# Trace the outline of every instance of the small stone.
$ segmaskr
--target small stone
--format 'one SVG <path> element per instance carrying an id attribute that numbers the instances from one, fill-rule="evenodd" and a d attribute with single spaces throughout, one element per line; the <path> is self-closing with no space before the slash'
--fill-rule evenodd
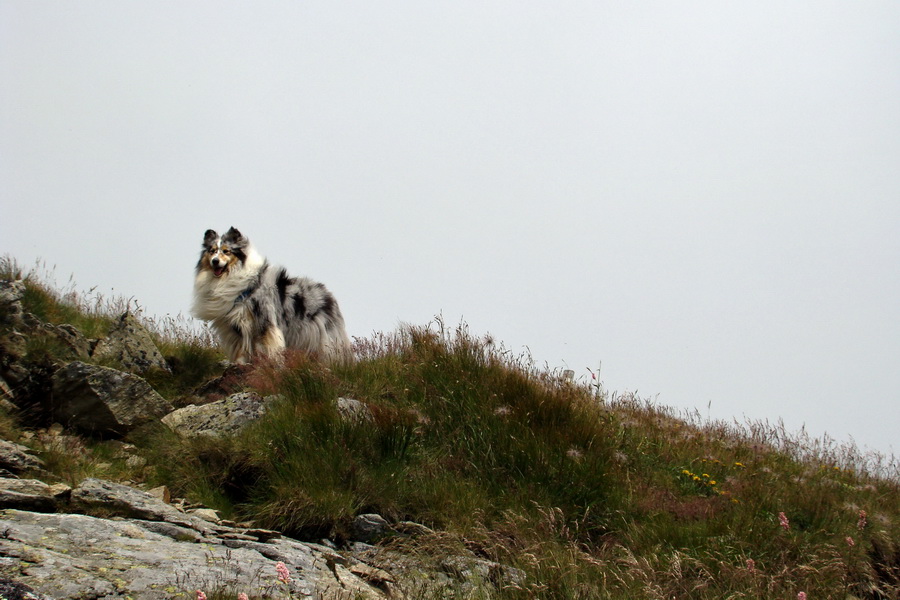
<path id="1" fill-rule="evenodd" d="M 395 524 L 394 529 L 399 533 L 412 536 L 422 536 L 434 534 L 434 531 L 426 526 L 421 524 L 409 521 L 403 521 Z"/>
<path id="2" fill-rule="evenodd" d="M 171 503 L 171 493 L 167 486 L 163 485 L 150 489 L 147 493 L 156 498 L 163 501 L 167 504 Z"/>
<path id="3" fill-rule="evenodd" d="M 187 511 L 187 514 L 193 515 L 211 523 L 218 524 L 221 522 L 221 518 L 216 510 L 208 508 L 197 508 Z"/>
<path id="4" fill-rule="evenodd" d="M 233 532 L 226 532 L 218 534 L 218 538 L 223 540 L 246 541 L 256 542 L 259 541 L 256 537 L 241 533 Z"/>
<path id="5" fill-rule="evenodd" d="M 280 532 L 272 530 L 256 528 L 249 528 L 244 531 L 245 534 L 252 536 L 260 542 L 267 542 L 271 540 L 280 538 L 283 536 Z"/>
<path id="6" fill-rule="evenodd" d="M 368 406 L 362 402 L 358 400 L 350 398 L 339 397 L 336 402 L 336 406 L 339 414 L 344 421 L 352 423 L 369 423 L 374 421 L 374 417 Z"/>
<path id="7" fill-rule="evenodd" d="M 352 535 L 354 540 L 360 542 L 369 543 L 377 540 L 385 535 L 389 529 L 389 523 L 380 515 L 372 513 L 359 515 L 355 518 L 352 524 Z"/>

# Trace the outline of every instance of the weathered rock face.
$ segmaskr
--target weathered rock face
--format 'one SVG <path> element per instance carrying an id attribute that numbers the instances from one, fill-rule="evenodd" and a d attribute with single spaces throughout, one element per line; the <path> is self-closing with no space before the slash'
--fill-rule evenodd
<path id="1" fill-rule="evenodd" d="M 21 302 L 25 292 L 25 285 L 23 281 L 10 281 L 2 280 L 0 283 L 0 326 L 19 327 L 23 324 L 23 310 Z"/>
<path id="2" fill-rule="evenodd" d="M 4 440 L 0 440 L 0 468 L 7 470 L 13 473 L 19 473 L 28 469 L 37 469 L 43 467 L 43 462 L 39 459 L 31 454 L 27 447 Z"/>
<path id="3" fill-rule="evenodd" d="M 122 435 L 142 425 L 158 419 L 172 410 L 171 404 L 160 396 L 140 377 L 108 368 L 91 365 L 77 361 L 69 364 L 55 373 L 52 379 L 53 409 L 53 419 L 89 434 L 110 435 Z"/>
<path id="4" fill-rule="evenodd" d="M 25 326 L 28 331 L 29 335 L 43 335 L 55 340 L 67 350 L 66 354 L 70 357 L 80 359 L 86 359 L 91 355 L 92 341 L 86 338 L 80 330 L 73 326 L 68 324 L 55 325 L 42 322 L 32 314 L 26 312 L 25 319 Z"/>
<path id="5" fill-rule="evenodd" d="M 0 574 L 28 586 L 40 594 L 57 599 L 78 598 L 156 600 L 193 597 L 193 590 L 202 589 L 209 595 L 216 592 L 245 593 L 254 597 L 270 598 L 285 597 L 288 588 L 293 598 L 323 597 L 384 598 L 380 592 L 336 562 L 345 560 L 324 548 L 283 539 L 262 543 L 245 541 L 226 544 L 223 540 L 210 538 L 203 543 L 176 540 L 154 530 L 154 524 L 139 520 L 107 520 L 79 514 L 45 514 L 7 509 L 0 519 L 0 527 L 6 534 L 0 541 Z M 287 586 L 276 579 L 275 561 L 283 561 L 292 575 Z"/>
<path id="6" fill-rule="evenodd" d="M 170 368 L 147 331 L 132 313 L 126 312 L 119 319 L 115 327 L 111 330 L 106 338 L 99 341 L 93 351 L 92 357 L 99 360 L 110 359 L 120 364 L 124 370 L 134 373 L 142 374 L 155 369 L 163 370 L 169 372 Z"/>
<path id="7" fill-rule="evenodd" d="M 374 417 L 370 408 L 365 404 L 355 399 L 342 397 L 336 399 L 336 406 L 340 415 L 344 421 L 357 424 L 362 423 L 373 423 Z"/>
<path id="8" fill-rule="evenodd" d="M 0 478 L 0 507 L 45 512 L 51 512 L 56 509 L 58 500 L 66 495 L 69 490 L 68 486 L 50 486 L 38 480 L 30 479 L 20 479 Z"/>
<path id="9" fill-rule="evenodd" d="M 199 436 L 218 437 L 235 434 L 249 424 L 257 420 L 264 414 L 271 399 L 263 399 L 251 392 L 241 392 L 211 403 L 200 405 L 190 405 L 172 412 L 162 418 L 162 422 L 176 433 L 184 437 L 195 437 Z"/>
<path id="10" fill-rule="evenodd" d="M 89 477 L 71 492 L 72 505 L 83 510 L 101 510 L 105 513 L 112 513 L 120 516 L 137 518 L 152 521 L 163 521 L 187 527 L 196 528 L 203 533 L 208 529 L 208 523 L 197 518 L 185 514 L 168 504 L 148 493 L 125 485 Z"/>
<path id="11" fill-rule="evenodd" d="M 366 543 L 370 543 L 384 537 L 390 528 L 389 524 L 381 515 L 369 513 L 358 515 L 354 520 L 352 524 L 352 532 L 354 540 Z"/>
<path id="12" fill-rule="evenodd" d="M 242 591 L 255 598 L 285 597 L 288 590 L 293 598 L 385 598 L 384 593 L 353 572 L 365 572 L 353 560 L 323 546 L 290 540 L 273 531 L 232 527 L 189 515 L 141 490 L 97 479 L 87 479 L 71 493 L 71 505 L 62 500 L 56 508 L 87 509 L 117 516 L 114 520 L 79 514 L 48 514 L 8 508 L 0 513 L 0 580 L 31 588 L 42 597 L 58 599 L 87 598 L 151 600 L 194 597 L 193 590 L 202 589 L 208 594 L 225 591 L 233 596 Z M 65 490 L 31 480 L 0 480 L 0 500 L 8 497 L 14 505 L 25 495 L 45 503 L 40 509 L 52 509 L 51 498 L 65 498 Z M 284 562 L 292 575 L 289 584 L 277 581 L 276 561 Z"/>
<path id="13" fill-rule="evenodd" d="M 8 401 L 16 397 L 11 388 L 27 378 L 28 373 L 19 363 L 26 352 L 27 339 L 20 331 L 24 326 L 24 313 L 21 301 L 25 291 L 24 281 L 0 281 L 0 339 L 0 397 Z"/>
<path id="14" fill-rule="evenodd" d="M 89 478 L 73 491 L 63 485 L 50 486 L 35 480 L 0 479 L 0 585 L 7 585 L 10 598 L 133 600 L 194 599 L 194 590 L 233 597 L 242 592 L 256 598 L 312 598 L 319 600 L 352 598 L 371 599 L 403 599 L 412 591 L 414 597 L 490 597 L 490 589 L 523 584 L 525 575 L 520 571 L 468 555 L 446 557 L 430 566 L 413 557 L 361 543 L 352 543 L 350 551 L 340 552 L 326 546 L 289 539 L 274 531 L 201 518 L 214 511 L 184 512 L 149 493 L 120 484 Z M 292 579 L 286 584 L 277 579 L 276 562 L 284 562 Z M 391 527 L 377 515 L 363 515 L 383 533 Z M 107 517 L 57 512 L 37 512 L 50 511 L 90 511 Z M 27 510 L 15 507 L 26 506 L 25 502 L 37 503 Z"/>

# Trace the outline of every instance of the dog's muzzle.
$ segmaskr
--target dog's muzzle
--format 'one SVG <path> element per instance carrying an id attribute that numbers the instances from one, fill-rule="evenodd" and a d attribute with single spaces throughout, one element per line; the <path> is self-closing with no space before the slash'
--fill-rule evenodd
<path id="1" fill-rule="evenodd" d="M 210 261 L 210 263 L 215 277 L 219 277 L 224 274 L 226 270 L 227 264 L 222 262 L 217 258 L 215 258 Z"/>

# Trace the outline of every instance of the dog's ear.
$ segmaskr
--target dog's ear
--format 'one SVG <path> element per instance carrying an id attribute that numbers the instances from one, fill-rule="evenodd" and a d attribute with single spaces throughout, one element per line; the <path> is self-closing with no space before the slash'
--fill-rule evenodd
<path id="1" fill-rule="evenodd" d="M 204 247 L 211 247 L 218 237 L 218 235 L 216 231 L 210 229 L 205 232 L 204 237 L 204 241 L 203 243 Z"/>
<path id="2" fill-rule="evenodd" d="M 233 227 L 232 226 L 223 237 L 223 241 L 236 248 L 242 248 L 248 245 L 248 239 L 242 235 L 240 231 Z"/>

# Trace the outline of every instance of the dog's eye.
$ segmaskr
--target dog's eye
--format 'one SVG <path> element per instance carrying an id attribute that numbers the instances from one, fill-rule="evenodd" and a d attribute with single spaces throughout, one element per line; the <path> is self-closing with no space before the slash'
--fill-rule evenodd
<path id="1" fill-rule="evenodd" d="M 231 253 L 232 252 L 228 249 L 224 249 L 223 248 L 222 253 L 226 255 L 230 255 Z"/>

